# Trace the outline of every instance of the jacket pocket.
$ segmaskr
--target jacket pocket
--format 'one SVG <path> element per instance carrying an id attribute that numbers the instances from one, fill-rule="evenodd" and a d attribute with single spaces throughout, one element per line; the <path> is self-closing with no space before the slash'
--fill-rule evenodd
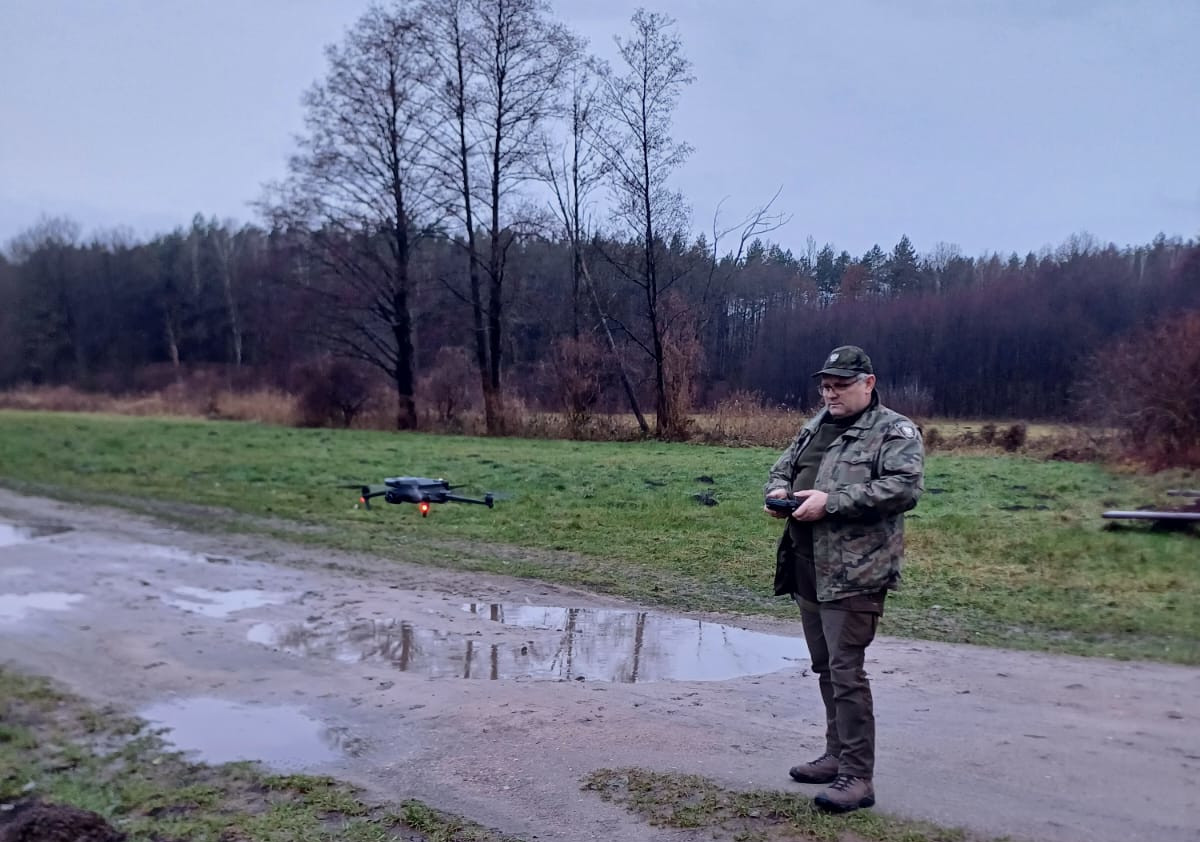
<path id="1" fill-rule="evenodd" d="M 885 586 L 891 580 L 892 561 L 890 530 L 883 524 L 856 524 L 852 527 L 843 529 L 839 542 L 839 553 L 841 561 L 838 573 L 839 584 L 849 589 L 861 589 Z"/>
<path id="2" fill-rule="evenodd" d="M 841 460 L 837 466 L 835 476 L 837 485 L 842 486 L 863 483 L 875 478 L 875 455 L 868 453 L 863 454 L 855 454 Z"/>

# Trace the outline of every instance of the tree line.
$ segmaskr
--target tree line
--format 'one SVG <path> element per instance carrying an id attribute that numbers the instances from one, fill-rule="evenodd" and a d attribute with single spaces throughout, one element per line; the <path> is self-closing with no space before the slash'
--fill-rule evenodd
<path id="1" fill-rule="evenodd" d="M 882 394 L 922 416 L 1058 418 L 1070 416 L 1091 359 L 1130 333 L 1200 307 L 1200 246 L 1159 238 L 1146 246 L 1119 248 L 1074 240 L 1042 255 L 956 257 L 951 272 L 931 256 L 915 258 L 912 290 L 901 292 L 887 287 L 889 257 L 872 276 L 865 257 L 845 262 L 850 284 L 818 285 L 816 261 L 755 240 L 740 259 L 715 259 L 703 238 L 664 250 L 665 260 L 681 276 L 666 311 L 674 328 L 686 320 L 688 344 L 667 360 L 686 408 L 712 404 L 735 392 L 755 392 L 769 402 L 804 407 L 816 402 L 807 374 L 828 348 L 847 341 L 866 346 L 878 362 Z M 362 304 L 354 288 L 338 281 L 298 235 L 196 218 L 191 226 L 138 243 L 114 237 L 81 242 L 76 227 L 62 220 L 44 220 L 13 242 L 0 263 L 0 388 L 26 384 L 73 384 L 83 388 L 124 391 L 145 383 L 144 369 L 175 371 L 192 366 L 221 366 L 239 383 L 271 383 L 295 390 L 302 363 L 345 347 L 342 334 L 388 327 L 391 314 Z M 572 286 L 571 267 L 577 256 L 572 242 L 533 234 L 517 238 L 507 253 L 506 331 L 501 349 L 517 398 L 545 409 L 629 410 L 618 368 L 628 373 L 636 401 L 654 401 L 653 356 L 637 333 L 643 302 L 630 293 L 619 263 L 635 257 L 636 244 L 596 238 L 581 249 L 594 263 L 590 294 Z M 416 374 L 459 383 L 472 375 L 472 305 L 452 285 L 464 279 L 459 243 L 427 238 L 416 250 L 409 303 Z M 395 346 L 381 340 L 374 353 L 394 360 Z M 909 243 L 888 254 L 905 255 Z"/>
<path id="2" fill-rule="evenodd" d="M 141 242 L 115 232 L 84 242 L 70 220 L 42 219 L 10 244 L 0 263 L 0 385 L 70 383 L 89 388 L 124 389 L 136 385 L 139 371 L 221 364 L 235 378 L 294 387 L 304 362 L 335 355 L 352 367 L 325 367 L 323 376 L 344 379 L 363 365 L 385 377 L 394 395 L 398 428 L 416 426 L 421 402 L 479 400 L 490 433 L 503 433 L 509 408 L 517 401 L 583 415 L 598 408 L 631 410 L 644 430 L 668 438 L 685 434 L 688 410 L 740 391 L 804 407 L 816 402 L 807 373 L 828 348 L 848 342 L 864 345 L 880 362 L 882 389 L 891 402 L 918 414 L 1065 417 L 1087 361 L 1115 337 L 1200 304 L 1200 263 L 1195 242 L 1160 237 L 1148 245 L 1119 248 L 1080 236 L 1041 254 L 970 257 L 943 243 L 921 255 L 907 237 L 859 256 L 810 240 L 798 255 L 767 239 L 786 219 L 771 201 L 698 237 L 685 197 L 671 185 L 692 147 L 672 134 L 671 115 L 692 71 L 670 17 L 636 11 L 611 63 L 599 60 L 537 0 L 416 0 L 373 6 L 326 52 L 327 74 L 304 94 L 305 128 L 283 180 L 266 188 L 259 204 L 263 224 L 241 225 L 197 216 L 188 227 Z M 459 398 L 443 387 L 473 381 Z"/>

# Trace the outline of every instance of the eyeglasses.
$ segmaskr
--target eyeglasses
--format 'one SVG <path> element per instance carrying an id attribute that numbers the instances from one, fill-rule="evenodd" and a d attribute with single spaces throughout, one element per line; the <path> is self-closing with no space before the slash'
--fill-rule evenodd
<path id="1" fill-rule="evenodd" d="M 818 386 L 818 392 L 821 394 L 841 394 L 858 383 L 862 382 L 862 378 L 854 378 L 856 379 L 838 382 L 821 382 Z"/>

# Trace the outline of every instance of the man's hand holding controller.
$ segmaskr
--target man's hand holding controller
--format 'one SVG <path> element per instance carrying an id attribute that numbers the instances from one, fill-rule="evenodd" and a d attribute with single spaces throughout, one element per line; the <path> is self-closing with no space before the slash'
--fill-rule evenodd
<path id="1" fill-rule="evenodd" d="M 765 496 L 764 511 L 776 518 L 791 517 L 800 521 L 815 521 L 825 517 L 828 495 L 824 492 L 814 489 L 805 490 L 794 492 L 790 500 L 785 489 L 774 489 Z"/>

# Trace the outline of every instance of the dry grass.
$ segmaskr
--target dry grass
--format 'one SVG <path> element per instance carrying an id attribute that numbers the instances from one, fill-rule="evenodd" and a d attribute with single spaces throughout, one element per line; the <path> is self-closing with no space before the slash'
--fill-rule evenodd
<path id="1" fill-rule="evenodd" d="M 976 420 L 941 419 L 922 420 L 922 429 L 936 428 L 949 438 L 964 438 L 973 435 L 982 437 L 983 427 L 990 425 L 999 431 L 1018 423 L 1026 425 L 1028 444 L 1043 442 L 1059 437 L 1075 429 L 1073 425 L 1062 423 L 1031 423 L 1015 419 L 982 421 Z"/>
<path id="2" fill-rule="evenodd" d="M 85 391 L 68 386 L 24 387 L 0 392 L 0 409 L 103 413 L 151 417 L 185 417 L 248 421 L 281 426 L 300 426 L 303 422 L 297 396 L 269 387 L 238 389 L 216 387 L 210 382 L 175 382 L 162 388 L 125 396 Z M 963 454 L 1015 453 L 1045 459 L 1092 461 L 1115 456 L 1112 432 L 1061 423 L 1030 423 L 1014 420 L 992 421 L 944 419 L 920 420 L 929 451 Z M 752 394 L 734 394 L 710 410 L 692 412 L 686 426 L 688 440 L 730 447 L 760 446 L 782 448 L 791 440 L 812 411 L 767 405 Z M 510 399 L 505 409 L 505 433 L 518 438 L 629 441 L 642 438 L 633 413 L 592 414 L 581 423 L 564 413 L 535 410 L 517 399 Z M 485 435 L 486 425 L 481 411 L 471 408 L 444 419 L 430 408 L 422 407 L 417 421 L 421 430 L 466 435 Z M 357 429 L 395 430 L 394 400 L 389 392 L 374 395 L 352 424 Z"/>
<path id="3" fill-rule="evenodd" d="M 295 426 L 298 422 L 299 414 L 296 398 L 278 389 L 262 388 L 247 392 L 222 391 L 212 396 L 209 404 L 206 408 L 206 415 L 227 419 L 251 421 L 282 426 Z"/>
<path id="4" fill-rule="evenodd" d="M 203 417 L 219 419 L 250 421 L 287 426 L 295 425 L 298 417 L 295 398 L 277 389 L 263 388 L 246 391 L 223 390 L 207 391 L 190 391 L 184 386 L 175 384 L 160 390 L 132 395 L 113 395 L 89 392 L 66 386 L 42 387 L 24 387 L 0 392 L 0 409 L 14 409 L 35 411 L 103 413 L 147 417 Z"/>

